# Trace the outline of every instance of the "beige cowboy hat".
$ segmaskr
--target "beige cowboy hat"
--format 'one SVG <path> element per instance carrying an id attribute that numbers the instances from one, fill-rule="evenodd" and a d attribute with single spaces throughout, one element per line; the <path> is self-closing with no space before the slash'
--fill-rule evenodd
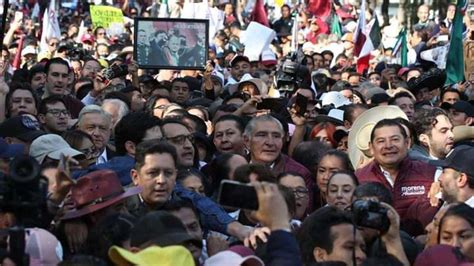
<path id="1" fill-rule="evenodd" d="M 386 106 L 378 106 L 370 109 L 362 113 L 355 121 L 349 133 L 348 142 L 348 153 L 354 169 L 357 169 L 361 162 L 370 158 L 369 147 L 370 137 L 372 130 L 377 122 L 384 119 L 391 119 L 400 117 L 404 119 L 408 120 L 406 115 L 399 107 L 391 105 Z"/>
<path id="2" fill-rule="evenodd" d="M 416 97 L 414 96 L 412 92 L 411 93 L 408 89 L 401 87 L 399 87 L 395 89 L 390 89 L 386 90 L 386 92 L 390 97 L 394 97 L 397 93 L 404 92 L 408 93 L 414 101 L 416 101 Z"/>

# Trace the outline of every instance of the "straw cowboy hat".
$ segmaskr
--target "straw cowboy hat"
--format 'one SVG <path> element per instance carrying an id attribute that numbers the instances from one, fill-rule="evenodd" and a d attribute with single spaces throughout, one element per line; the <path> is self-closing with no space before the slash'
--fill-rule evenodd
<path id="1" fill-rule="evenodd" d="M 390 89 L 386 90 L 386 92 L 390 97 L 394 97 L 397 93 L 404 92 L 408 93 L 413 100 L 416 101 L 416 97 L 414 96 L 412 92 L 407 89 L 402 87 L 399 87 L 395 89 Z"/>
<path id="2" fill-rule="evenodd" d="M 348 142 L 348 153 L 352 164 L 355 169 L 357 169 L 361 162 L 372 157 L 369 152 L 369 145 L 371 132 L 377 122 L 384 119 L 391 119 L 400 117 L 404 119 L 408 120 L 406 114 L 397 106 L 390 105 L 388 106 L 378 106 L 370 109 L 362 113 L 355 121 L 349 133 Z"/>

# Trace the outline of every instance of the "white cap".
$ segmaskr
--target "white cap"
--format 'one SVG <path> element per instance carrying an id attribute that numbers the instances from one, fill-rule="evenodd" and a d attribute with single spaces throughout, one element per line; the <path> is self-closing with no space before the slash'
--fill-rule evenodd
<path id="1" fill-rule="evenodd" d="M 211 75 L 211 76 L 215 76 L 221 83 L 223 87 L 224 85 L 224 75 L 220 72 L 216 70 L 214 70 Z"/>
<path id="2" fill-rule="evenodd" d="M 266 49 L 262 51 L 261 56 L 261 60 L 262 64 L 267 65 L 276 65 L 277 63 L 277 59 L 275 53 L 270 49 Z"/>
<path id="3" fill-rule="evenodd" d="M 339 108 L 341 106 L 346 105 L 350 105 L 351 103 L 351 101 L 344 96 L 344 95 L 339 92 L 335 91 L 329 91 L 331 92 L 324 93 L 321 97 L 322 102 L 322 106 L 333 104 L 335 108 Z"/>
<path id="4" fill-rule="evenodd" d="M 329 111 L 328 116 L 339 120 L 342 121 L 344 121 L 343 115 L 344 117 L 344 111 L 339 109 L 334 108 Z"/>
<path id="5" fill-rule="evenodd" d="M 41 164 L 47 156 L 48 157 L 55 160 L 59 160 L 62 154 L 73 157 L 79 155 L 83 155 L 83 153 L 70 147 L 70 146 L 61 136 L 54 134 L 46 134 L 35 139 L 32 143 L 30 149 L 29 155 L 37 160 Z"/>
<path id="6" fill-rule="evenodd" d="M 232 266 L 237 266 L 246 265 L 259 266 L 263 266 L 264 264 L 262 260 L 254 255 L 243 257 L 236 253 L 232 251 L 222 251 L 209 258 L 205 261 L 204 266 L 219 266 L 223 265 Z"/>
<path id="7" fill-rule="evenodd" d="M 26 47 L 22 50 L 21 55 L 24 56 L 28 54 L 37 54 L 37 53 L 36 49 L 32 46 L 28 46 Z"/>

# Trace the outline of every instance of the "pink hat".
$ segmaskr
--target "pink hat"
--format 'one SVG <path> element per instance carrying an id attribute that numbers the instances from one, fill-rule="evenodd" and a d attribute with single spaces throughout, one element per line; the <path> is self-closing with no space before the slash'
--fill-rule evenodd
<path id="1" fill-rule="evenodd" d="M 243 265 L 248 266 L 265 266 L 261 259 L 254 255 L 243 256 L 233 251 L 227 250 L 218 253 L 211 257 L 205 261 L 204 266 L 218 266 L 222 265 L 233 266 L 239 266 Z"/>
<path id="2" fill-rule="evenodd" d="M 90 34 L 87 33 L 83 35 L 81 39 L 81 42 L 90 42 L 92 44 L 94 41 L 94 36 Z"/>
<path id="3" fill-rule="evenodd" d="M 243 257 L 245 257 L 255 255 L 254 251 L 253 250 L 249 248 L 244 246 L 245 245 L 235 245 L 228 248 L 229 251 L 232 251 Z"/>
<path id="4" fill-rule="evenodd" d="M 277 59 L 275 53 L 269 49 L 265 49 L 267 50 L 263 50 L 261 54 L 261 63 L 266 66 L 269 67 L 273 66 L 277 64 Z"/>
<path id="5" fill-rule="evenodd" d="M 39 228 L 31 228 L 25 230 L 25 236 L 26 240 L 25 245 L 25 253 L 29 254 L 30 261 L 30 265 L 34 266 L 47 265 L 56 265 L 62 261 L 63 255 L 63 251 L 62 247 L 60 243 L 54 235 L 47 231 L 43 229 Z"/>
<path id="6" fill-rule="evenodd" d="M 398 76 L 402 76 L 406 74 L 411 69 L 407 67 L 402 67 L 398 72 Z"/>

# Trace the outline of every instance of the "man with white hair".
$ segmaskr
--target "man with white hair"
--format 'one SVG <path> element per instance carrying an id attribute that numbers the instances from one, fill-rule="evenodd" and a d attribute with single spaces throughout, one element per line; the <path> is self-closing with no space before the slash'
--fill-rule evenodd
<path id="1" fill-rule="evenodd" d="M 129 109 L 126 103 L 121 100 L 117 99 L 105 99 L 102 104 L 102 110 L 111 115 L 112 123 L 112 125 L 113 129 L 116 125 L 122 118 L 123 117 L 129 113 Z"/>
<path id="2" fill-rule="evenodd" d="M 106 146 L 110 138 L 112 127 L 112 119 L 110 114 L 105 112 L 100 106 L 94 105 L 89 105 L 84 107 L 79 114 L 78 122 L 77 126 L 79 130 L 81 130 L 87 133 L 91 136 L 96 147 L 101 153 L 97 160 L 97 164 L 105 163 L 113 157 L 114 157 L 115 153 Z"/>
<path id="3" fill-rule="evenodd" d="M 306 186 L 310 191 L 309 198 L 312 199 L 312 194 L 311 189 L 313 186 L 313 182 L 309 170 L 290 157 L 282 153 L 283 144 L 285 137 L 285 132 L 283 126 L 279 120 L 270 115 L 262 115 L 254 118 L 246 125 L 244 132 L 244 143 L 250 154 L 250 163 L 267 165 L 275 176 L 277 176 L 282 173 L 287 172 L 297 173 L 304 177 Z M 309 210 L 313 206 L 311 200 Z"/>

